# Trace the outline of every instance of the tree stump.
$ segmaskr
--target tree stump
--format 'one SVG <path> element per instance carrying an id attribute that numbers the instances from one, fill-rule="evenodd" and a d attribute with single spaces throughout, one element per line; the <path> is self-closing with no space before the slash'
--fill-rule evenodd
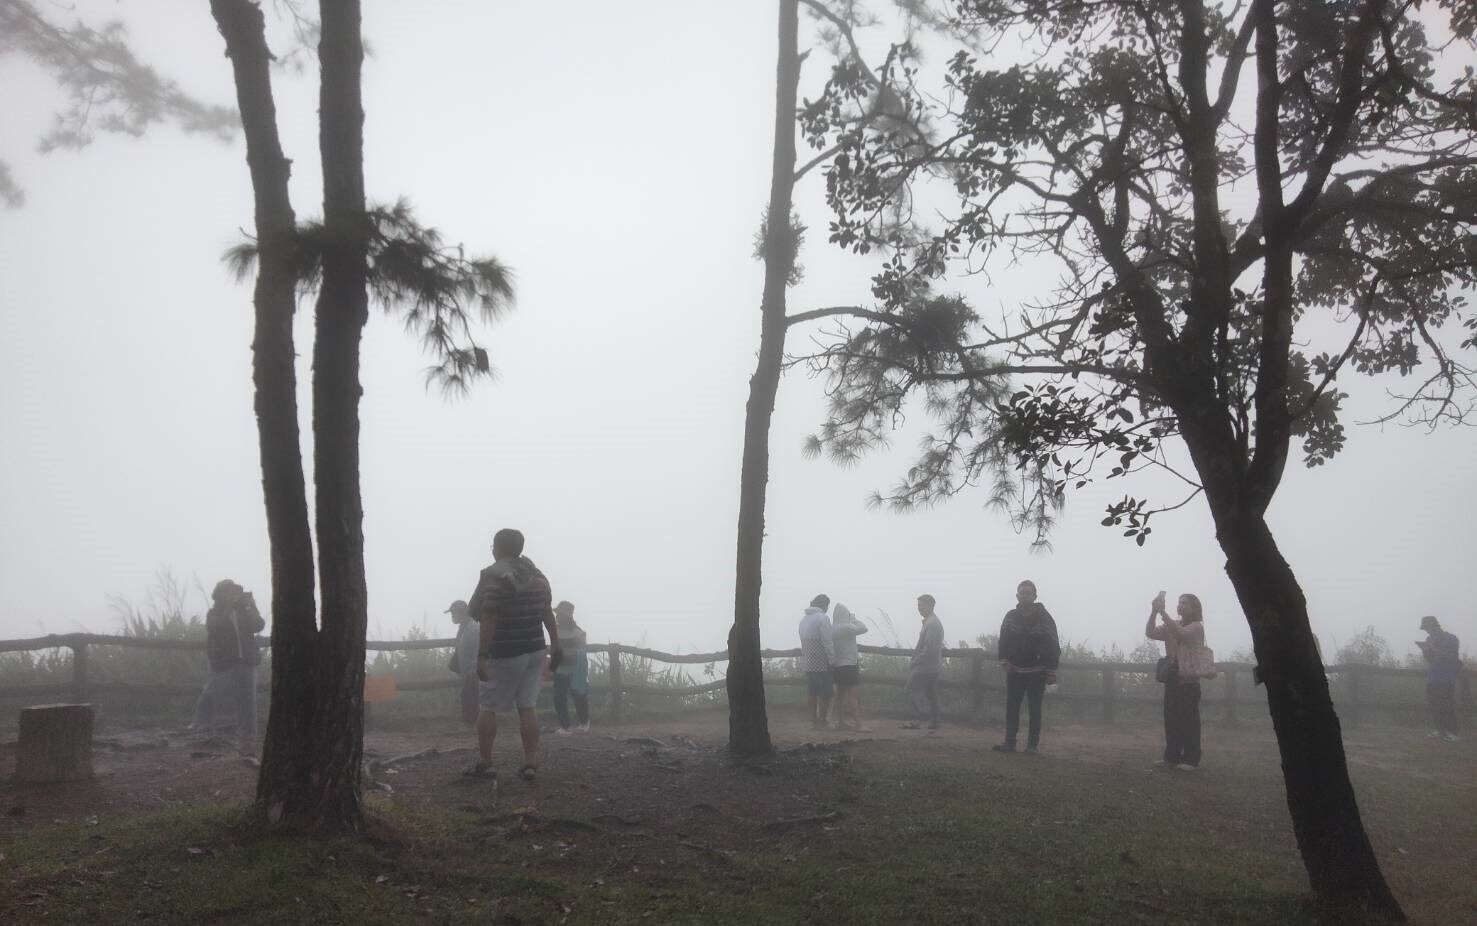
<path id="1" fill-rule="evenodd" d="M 93 777 L 92 756 L 92 738 L 94 722 L 94 710 L 92 704 L 54 704 L 22 708 L 20 715 L 17 748 L 16 783 L 49 783 L 85 780 Z"/>

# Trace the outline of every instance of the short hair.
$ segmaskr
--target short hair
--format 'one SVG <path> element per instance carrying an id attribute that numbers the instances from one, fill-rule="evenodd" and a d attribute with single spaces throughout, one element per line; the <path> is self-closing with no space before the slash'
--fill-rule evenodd
<path id="1" fill-rule="evenodd" d="M 1201 601 L 1195 594 L 1189 593 L 1183 593 L 1180 597 L 1181 600 L 1189 602 L 1191 606 L 1190 610 L 1191 614 L 1185 616 L 1184 620 L 1191 623 L 1203 621 L 1203 610 Z"/>
<path id="2" fill-rule="evenodd" d="M 925 605 L 930 608 L 934 607 L 936 604 L 936 599 L 930 594 L 922 594 L 917 598 L 918 603 Z"/>
<path id="3" fill-rule="evenodd" d="M 525 543 L 525 539 L 523 533 L 517 529 L 505 528 L 496 532 L 493 538 L 493 547 L 494 553 L 501 552 L 511 556 L 518 556 L 522 554 Z"/>
<path id="4" fill-rule="evenodd" d="M 1029 586 L 1034 593 L 1038 591 L 1036 584 L 1031 579 L 1026 579 L 1019 582 L 1016 589 L 1026 586 Z"/>
<path id="5" fill-rule="evenodd" d="M 816 607 L 824 610 L 828 608 L 830 604 L 830 600 L 828 596 L 824 594 L 818 594 L 810 602 L 811 607 Z"/>
<path id="6" fill-rule="evenodd" d="M 1433 628 L 1440 629 L 1440 625 L 1438 619 L 1433 615 L 1427 615 L 1421 618 L 1420 627 L 1424 630 Z"/>
<path id="7" fill-rule="evenodd" d="M 574 612 L 575 606 L 567 600 L 561 600 L 555 605 L 553 610 L 557 613 L 563 611 Z"/>

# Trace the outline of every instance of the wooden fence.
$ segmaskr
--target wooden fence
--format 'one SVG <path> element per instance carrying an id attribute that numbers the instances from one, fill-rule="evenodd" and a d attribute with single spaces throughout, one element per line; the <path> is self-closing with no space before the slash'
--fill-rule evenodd
<path id="1" fill-rule="evenodd" d="M 199 693 L 200 683 L 148 683 L 100 680 L 88 677 L 90 647 L 119 647 L 204 653 L 205 642 L 74 633 L 0 642 L 0 653 L 66 648 L 72 651 L 72 676 L 68 684 L 0 685 L 0 698 L 97 700 L 100 695 L 189 696 Z M 1095 661 L 1061 663 L 1058 674 L 1064 682 L 1052 700 L 1087 704 L 1089 712 L 1105 723 L 1113 723 L 1124 705 L 1158 705 L 1159 695 L 1138 693 L 1153 676 L 1154 664 Z M 592 687 L 592 693 L 608 698 L 610 715 L 617 724 L 626 716 L 628 698 L 636 695 L 678 699 L 724 691 L 724 679 L 684 686 L 630 684 L 624 678 L 628 658 L 670 665 L 707 665 L 727 661 L 727 652 L 676 654 L 621 644 L 591 644 L 587 651 L 608 656 L 605 683 Z M 1325 667 L 1342 723 L 1354 726 L 1379 713 L 1408 712 L 1421 706 L 1419 699 L 1387 700 L 1369 696 L 1382 680 L 1407 680 L 1402 686 L 1419 691 L 1409 680 L 1425 676 L 1423 669 L 1338 665 Z M 1264 699 L 1252 696 L 1252 666 L 1240 663 L 1219 663 L 1219 678 L 1203 683 L 1202 714 L 1232 725 L 1243 718 L 1243 709 L 1265 710 Z M 1003 692 L 993 654 L 977 648 L 947 648 L 945 657 L 968 666 L 966 672 L 946 671 L 938 685 L 945 691 L 966 691 L 970 717 L 981 716 L 989 695 Z M 366 642 L 369 653 L 449 649 L 456 643 L 451 639 Z M 449 673 L 444 678 L 400 679 L 396 687 L 403 692 L 457 688 L 460 681 Z M 905 674 L 868 671 L 863 682 L 868 686 L 903 687 Z M 907 658 L 913 654 L 909 649 L 862 645 L 859 652 L 872 656 Z M 766 685 L 774 687 L 805 686 L 804 675 L 768 676 Z M 1463 677 L 1459 695 L 1463 716 L 1474 717 L 1469 678 Z M 761 655 L 765 660 L 798 659 L 800 649 L 765 649 Z M 1068 677 L 1080 674 L 1098 674 L 1098 684 L 1067 683 Z M 263 648 L 270 647 L 270 639 L 258 638 Z"/>

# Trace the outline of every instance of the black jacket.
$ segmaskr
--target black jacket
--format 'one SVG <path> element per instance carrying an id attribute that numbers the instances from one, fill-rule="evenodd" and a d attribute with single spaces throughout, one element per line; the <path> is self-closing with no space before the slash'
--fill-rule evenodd
<path id="1" fill-rule="evenodd" d="M 999 638 L 999 658 L 1018 668 L 1043 668 L 1054 671 L 1059 666 L 1060 648 L 1057 630 L 1053 618 L 1041 603 L 1033 602 L 1027 605 L 1018 606 L 1007 613 L 1002 623 Z"/>
<path id="2" fill-rule="evenodd" d="M 206 616 L 207 652 L 210 668 L 218 671 L 241 665 L 259 665 L 262 660 L 255 635 L 265 628 L 265 623 L 251 595 L 247 593 L 243 595 L 231 606 L 214 605 Z"/>

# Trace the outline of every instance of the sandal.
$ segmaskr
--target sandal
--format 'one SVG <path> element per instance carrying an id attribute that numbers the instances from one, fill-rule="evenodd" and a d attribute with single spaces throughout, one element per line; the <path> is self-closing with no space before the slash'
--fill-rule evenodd
<path id="1" fill-rule="evenodd" d="M 529 782 L 535 782 L 537 775 L 537 766 L 524 764 L 519 771 L 519 777 L 523 780 Z"/>
<path id="2" fill-rule="evenodd" d="M 497 772 L 490 764 L 486 764 L 478 761 L 462 772 L 462 777 L 468 779 L 497 781 Z"/>

